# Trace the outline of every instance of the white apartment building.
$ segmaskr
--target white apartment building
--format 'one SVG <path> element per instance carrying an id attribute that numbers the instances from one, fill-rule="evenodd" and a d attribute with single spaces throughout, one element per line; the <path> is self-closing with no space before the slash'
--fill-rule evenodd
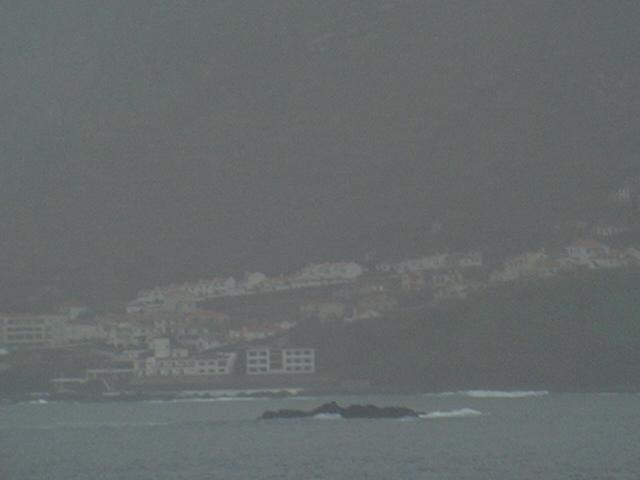
<path id="1" fill-rule="evenodd" d="M 19 315 L 0 315 L 0 347 L 15 348 L 44 347 L 49 347 L 58 345 L 63 342 L 63 326 L 68 317 L 60 315 L 44 315 L 23 314 Z"/>
<path id="2" fill-rule="evenodd" d="M 140 371 L 138 375 L 151 376 L 176 376 L 199 375 L 227 375 L 232 373 L 237 356 L 236 352 L 215 352 L 211 354 L 203 354 L 196 357 L 190 357 L 187 349 L 181 348 L 172 348 L 169 338 L 157 338 L 152 341 L 153 356 L 146 359 L 141 367 L 145 371 Z"/>
<path id="3" fill-rule="evenodd" d="M 186 356 L 174 357 L 150 357 L 146 359 L 144 366 L 144 376 L 175 376 L 228 375 L 233 373 L 233 369 L 237 355 L 235 352 L 217 352 L 214 356 L 190 357 Z"/>
<path id="4" fill-rule="evenodd" d="M 311 348 L 268 348 L 254 348 L 246 350 L 246 373 L 250 375 L 273 374 L 309 374 L 315 372 L 315 350 Z"/>

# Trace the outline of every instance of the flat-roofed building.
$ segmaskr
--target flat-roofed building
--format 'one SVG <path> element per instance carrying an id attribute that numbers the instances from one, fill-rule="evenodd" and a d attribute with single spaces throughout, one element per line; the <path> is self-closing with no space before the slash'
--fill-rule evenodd
<path id="1" fill-rule="evenodd" d="M 233 352 L 205 352 L 197 356 L 189 356 L 187 349 L 171 349 L 168 343 L 168 339 L 156 339 L 154 347 L 154 355 L 140 363 L 139 376 L 170 376 L 211 375 L 231 375 L 233 371 L 237 353 Z"/>
<path id="2" fill-rule="evenodd" d="M 12 314 L 10 315 L 0 315 L 0 346 L 10 348 L 52 347 L 63 343 L 63 327 L 67 317 L 59 315 Z"/>
<path id="3" fill-rule="evenodd" d="M 185 374 L 192 375 L 232 375 L 235 362 L 238 354 L 234 352 L 216 352 L 213 356 L 209 355 L 204 355 L 193 358 L 193 367 L 187 370 Z"/>
<path id="4" fill-rule="evenodd" d="M 246 351 L 246 373 L 250 375 L 273 374 L 309 374 L 315 372 L 315 350 L 312 348 L 265 348 L 251 348 Z"/>

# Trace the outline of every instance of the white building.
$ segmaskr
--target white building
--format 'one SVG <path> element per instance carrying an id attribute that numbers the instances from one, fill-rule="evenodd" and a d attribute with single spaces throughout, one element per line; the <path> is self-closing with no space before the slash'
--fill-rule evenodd
<path id="1" fill-rule="evenodd" d="M 69 322 L 63 326 L 63 341 L 66 343 L 76 343 L 97 341 L 106 340 L 107 336 L 106 330 L 100 324 L 87 323 Z"/>
<path id="2" fill-rule="evenodd" d="M 567 253 L 570 259 L 574 260 L 577 264 L 589 264 L 594 260 L 609 256 L 610 252 L 610 248 L 607 246 L 593 240 L 578 240 L 567 247 Z"/>
<path id="3" fill-rule="evenodd" d="M 612 249 L 605 245 L 593 240 L 581 240 L 573 243 L 567 249 L 569 259 L 577 264 L 586 266 L 593 269 L 611 269 L 629 267 L 635 263 L 634 256 L 629 254 L 635 249 L 626 249 L 622 251 Z"/>
<path id="4" fill-rule="evenodd" d="M 123 367 L 106 368 L 86 369 L 86 381 L 102 381 L 108 386 L 115 382 L 128 382 L 134 377 L 135 373 L 133 366 L 131 368 Z"/>
<path id="5" fill-rule="evenodd" d="M 130 322 L 119 322 L 105 326 L 106 336 L 105 342 L 115 348 L 121 349 L 134 347 L 149 343 L 156 335 L 156 331 L 153 322 L 136 323 Z"/>
<path id="6" fill-rule="evenodd" d="M 267 276 L 260 272 L 253 272 L 249 273 L 245 273 L 244 282 L 243 280 L 242 287 L 247 290 L 250 290 L 259 288 L 263 282 L 267 281 Z"/>
<path id="7" fill-rule="evenodd" d="M 187 374 L 196 375 L 228 375 L 232 374 L 237 357 L 237 353 L 233 352 L 218 352 L 213 356 L 205 356 L 197 357 L 192 359 L 194 363 L 192 369 L 187 371 Z"/>
<path id="8" fill-rule="evenodd" d="M 315 372 L 315 350 L 311 348 L 266 348 L 254 348 L 246 350 L 246 374 L 251 375 L 278 374 L 309 374 Z"/>
<path id="9" fill-rule="evenodd" d="M 152 344 L 153 350 L 153 356 L 146 359 L 144 363 L 144 371 L 138 374 L 149 376 L 178 376 L 201 375 L 228 375 L 232 373 L 237 356 L 236 352 L 215 352 L 212 354 L 205 354 L 195 357 L 190 357 L 187 349 L 173 348 L 172 347 L 168 338 L 159 338 L 153 340 Z"/>
<path id="10" fill-rule="evenodd" d="M 329 262 L 331 263 L 312 264 L 305 267 L 293 277 L 293 282 L 298 284 L 303 283 L 319 284 L 339 282 L 353 281 L 365 272 L 362 266 L 353 262 Z"/>
<path id="11" fill-rule="evenodd" d="M 27 314 L 13 315 L 0 315 L 0 347 L 15 348 L 44 347 L 50 347 L 62 344 L 64 340 L 63 327 L 68 317 L 59 315 L 39 315 Z"/>

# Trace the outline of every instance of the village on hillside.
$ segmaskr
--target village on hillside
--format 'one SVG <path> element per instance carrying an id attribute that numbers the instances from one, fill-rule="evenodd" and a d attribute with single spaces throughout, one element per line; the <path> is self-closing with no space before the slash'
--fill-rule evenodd
<path id="1" fill-rule="evenodd" d="M 195 281 L 143 289 L 120 311 L 97 314 L 78 301 L 65 302 L 54 314 L 0 314 L 0 368 L 9 369 L 8 356 L 41 351 L 82 352 L 55 367 L 55 375 L 50 379 L 53 390 L 62 393 L 90 387 L 113 393 L 123 389 L 150 390 L 185 390 L 238 388 L 246 390 L 317 386 L 322 376 L 322 351 L 317 351 L 313 339 L 297 340 L 291 334 L 299 325 L 355 323 L 378 319 L 393 321 L 402 311 L 435 308 L 450 302 L 461 302 L 474 293 L 529 279 L 545 279 L 587 270 L 640 268 L 640 246 L 619 242 L 632 227 L 628 224 L 570 222 L 556 227 L 571 230 L 574 238 L 564 245 L 537 249 L 514 255 L 487 259 L 482 251 L 444 252 L 392 261 L 363 264 L 347 261 L 312 264 L 290 274 L 271 277 L 259 272 L 247 273 L 240 279 L 216 276 Z M 614 202 L 631 202 L 631 192 L 622 187 L 614 193 Z"/>

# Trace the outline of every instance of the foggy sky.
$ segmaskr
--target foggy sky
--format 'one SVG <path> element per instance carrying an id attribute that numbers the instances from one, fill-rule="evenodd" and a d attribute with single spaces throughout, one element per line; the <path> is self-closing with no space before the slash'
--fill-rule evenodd
<path id="1" fill-rule="evenodd" d="M 49 296 L 78 296 L 89 301 L 130 298 L 139 287 L 217 273 L 236 273 L 251 269 L 281 273 L 311 261 L 352 258 L 372 250 L 383 256 L 404 248 L 420 250 L 421 235 L 435 220 L 458 232 L 452 241 L 468 244 L 536 231 L 542 222 L 593 215 L 607 191 L 639 168 L 640 5 L 634 1 L 427 1 L 423 0 L 313 1 L 38 1 L 0 2 L 0 139 L 2 146 L 0 185 L 0 310 L 40 304 Z"/>

